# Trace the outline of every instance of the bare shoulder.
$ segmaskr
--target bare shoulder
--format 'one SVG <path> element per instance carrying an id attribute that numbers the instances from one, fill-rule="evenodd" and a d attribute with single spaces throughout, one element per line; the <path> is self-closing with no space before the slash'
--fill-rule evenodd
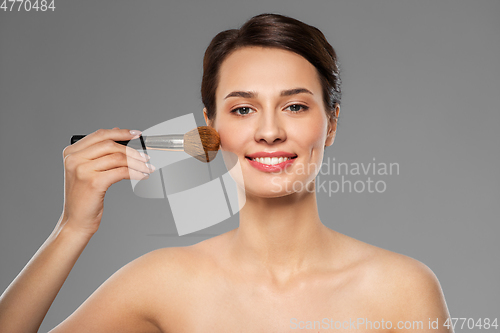
<path id="1" fill-rule="evenodd" d="M 172 268 L 180 274 L 187 273 L 192 268 L 196 266 L 196 260 L 198 259 L 201 252 L 197 249 L 195 245 L 190 246 L 180 247 L 171 247 L 161 248 L 150 252 L 135 260 L 138 267 L 143 266 L 143 265 L 149 269 L 146 270 L 155 270 L 159 275 L 159 276 L 163 282 L 165 277 L 161 277 L 162 273 L 168 273 L 169 277 L 176 278 L 175 274 L 172 275 Z"/>
<path id="2" fill-rule="evenodd" d="M 344 236 L 346 243 L 350 245 L 352 256 L 358 263 L 358 270 L 364 277 L 359 288 L 373 301 L 372 305 L 383 313 L 386 318 L 392 318 L 394 323 L 398 321 L 422 321 L 427 324 L 430 318 L 438 319 L 441 324 L 449 317 L 448 310 L 440 284 L 434 272 L 425 264 L 411 257 L 384 249 Z M 444 326 L 433 332 L 449 332 Z"/>
<path id="3" fill-rule="evenodd" d="M 208 251 L 202 246 L 203 242 L 191 246 L 162 248 L 150 252 L 130 263 L 131 269 L 135 269 L 134 278 L 138 281 L 147 281 L 154 292 L 162 291 L 163 296 L 161 299 L 168 299 L 170 303 L 175 297 L 185 298 L 187 293 L 205 278 L 213 265 L 211 257 Z"/>
<path id="4" fill-rule="evenodd" d="M 424 302 L 426 297 L 430 297 L 435 298 L 441 295 L 441 288 L 438 279 L 431 269 L 423 263 L 415 259 L 405 255 L 378 248 L 376 248 L 374 257 L 367 267 L 374 281 L 381 287 L 381 291 L 389 292 L 392 297 L 393 301 L 399 300 L 406 303 L 410 298 L 417 302 Z"/>
<path id="5" fill-rule="evenodd" d="M 385 281 L 389 281 L 391 285 L 396 285 L 403 288 L 410 285 L 414 288 L 418 285 L 422 287 L 428 287 L 437 283 L 437 278 L 430 268 L 423 263 L 411 257 L 381 248 L 355 239 L 345 235 L 340 234 L 340 241 L 345 249 L 344 252 L 353 264 L 357 264 L 370 275 L 370 277 L 381 283 Z"/>
<path id="6" fill-rule="evenodd" d="M 157 333 L 163 331 L 162 327 L 164 322 L 175 322 L 175 300 L 181 298 L 183 284 L 186 285 L 186 276 L 194 271 L 196 263 L 194 249 L 190 247 L 181 247 L 177 248 L 164 248 L 152 251 L 130 262 L 118 270 L 90 295 L 87 299 L 73 314 L 51 331 L 55 333 L 64 332 L 147 332 Z"/>
<path id="7" fill-rule="evenodd" d="M 138 279 L 141 279 L 142 272 L 147 272 L 148 276 L 153 271 L 156 281 L 150 282 L 157 282 L 164 286 L 175 285 L 177 290 L 181 290 L 184 285 L 189 289 L 193 288 L 193 285 L 205 281 L 217 270 L 220 254 L 225 252 L 226 240 L 229 233 L 225 233 L 189 246 L 161 248 L 150 252 L 132 262 L 132 265 L 137 266 L 138 272 Z"/>

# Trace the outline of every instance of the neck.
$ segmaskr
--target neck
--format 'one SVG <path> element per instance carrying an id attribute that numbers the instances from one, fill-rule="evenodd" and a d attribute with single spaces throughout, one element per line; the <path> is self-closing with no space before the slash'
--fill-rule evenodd
<path id="1" fill-rule="evenodd" d="M 247 194 L 245 206 L 240 210 L 240 226 L 232 233 L 232 254 L 239 263 L 249 263 L 248 267 L 241 268 L 253 268 L 270 276 L 274 279 L 283 280 L 288 280 L 291 276 L 320 266 L 331 252 L 333 232 L 320 222 L 316 201 L 315 191 L 305 191 L 277 198 L 267 198 L 257 197 Z"/>

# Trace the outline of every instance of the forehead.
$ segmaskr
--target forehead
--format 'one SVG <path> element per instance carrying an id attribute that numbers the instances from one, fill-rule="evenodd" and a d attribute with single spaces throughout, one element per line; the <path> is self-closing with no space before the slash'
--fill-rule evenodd
<path id="1" fill-rule="evenodd" d="M 285 89 L 295 88 L 299 86 L 309 89 L 316 95 L 321 95 L 321 86 L 318 73 L 315 67 L 303 57 L 293 52 L 276 48 L 252 47 L 244 47 L 233 52 L 224 60 L 220 68 L 219 75 L 219 81 L 216 94 L 218 100 L 233 90 L 255 91 L 261 94 L 274 94 Z"/>

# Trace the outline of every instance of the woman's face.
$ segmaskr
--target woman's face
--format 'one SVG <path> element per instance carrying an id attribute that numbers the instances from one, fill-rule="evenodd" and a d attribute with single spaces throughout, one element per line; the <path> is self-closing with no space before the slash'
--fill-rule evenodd
<path id="1" fill-rule="evenodd" d="M 315 178 L 323 160 L 324 147 L 333 144 L 337 122 L 328 118 L 323 105 L 322 89 L 316 68 L 303 57 L 292 52 L 275 48 L 245 47 L 235 51 L 222 62 L 219 74 L 219 82 L 216 92 L 216 116 L 214 122 L 206 121 L 220 133 L 221 149 L 235 154 L 238 158 L 243 175 L 246 193 L 262 197 L 277 197 L 296 192 L 313 191 L 312 182 Z"/>

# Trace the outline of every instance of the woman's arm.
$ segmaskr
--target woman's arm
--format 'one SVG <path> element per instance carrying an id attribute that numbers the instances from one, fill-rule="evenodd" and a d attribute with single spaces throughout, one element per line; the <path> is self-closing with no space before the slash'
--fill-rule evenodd
<path id="1" fill-rule="evenodd" d="M 146 164 L 147 158 L 134 149 L 122 145 L 115 142 L 129 140 L 138 137 L 138 133 L 123 129 L 115 128 L 110 130 L 100 129 L 64 149 L 63 156 L 65 173 L 64 194 L 64 206 L 62 214 L 54 230 L 34 256 L 11 284 L 0 297 L 0 326 L 2 332 L 15 333 L 24 333 L 37 332 L 48 310 L 72 268 L 90 239 L 98 230 L 103 212 L 103 204 L 106 191 L 112 184 L 124 179 L 145 179 L 151 171 Z"/>
<path id="2" fill-rule="evenodd" d="M 165 263 L 175 250 L 167 248 L 153 251 L 138 258 L 121 268 L 108 279 L 72 314 L 49 333 L 109 333 L 113 332 L 122 333 L 161 333 L 160 325 L 157 320 L 160 315 L 164 321 L 170 312 L 169 307 L 164 304 L 165 297 L 173 302 L 172 295 L 169 289 L 176 289 L 172 280 L 172 270 L 165 268 L 172 265 Z"/>
<path id="3" fill-rule="evenodd" d="M 60 220 L 55 229 L 33 257 L 0 297 L 0 325 L 2 332 L 19 333 L 37 332 L 43 320 L 51 305 L 78 258 L 91 238 L 87 235 L 64 227 L 64 221 Z"/>
<path id="4" fill-rule="evenodd" d="M 154 317 L 156 305 L 155 300 L 160 292 L 161 286 L 168 283 L 171 279 L 165 270 L 167 265 L 162 263 L 174 254 L 175 249 L 160 249 L 149 253 L 135 260 L 121 268 L 95 291 L 74 313 L 50 332 L 55 333 L 76 333 L 83 332 L 101 333 L 117 332 L 124 333 L 128 332 L 155 333 L 161 332 Z M 37 332 L 48 310 L 72 268 L 88 241 L 88 237 L 63 228 L 57 233 L 57 227 L 47 240 L 2 296 L 0 303 L 0 322 L 1 332 L 12 333 L 19 333 Z"/>

